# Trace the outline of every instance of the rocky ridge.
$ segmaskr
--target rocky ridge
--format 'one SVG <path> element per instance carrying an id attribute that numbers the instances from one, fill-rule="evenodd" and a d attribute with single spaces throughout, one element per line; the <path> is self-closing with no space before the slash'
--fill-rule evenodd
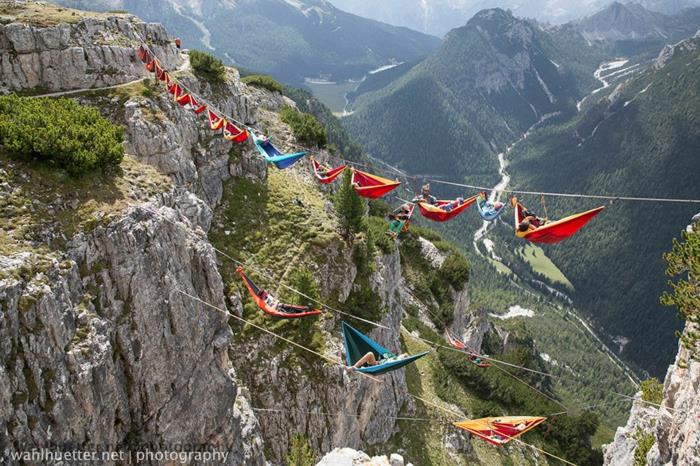
<path id="1" fill-rule="evenodd" d="M 700 362 L 691 358 L 689 350 L 680 345 L 675 362 L 669 368 L 664 382 L 663 399 L 660 406 L 650 405 L 638 399 L 634 404 L 627 425 L 618 429 L 613 443 L 604 446 L 605 464 L 611 466 L 619 466 L 632 464 L 640 436 L 645 434 L 653 436 L 653 444 L 646 455 L 646 464 L 653 466 L 689 465 L 700 465 L 700 407 L 698 400 L 700 393 Z M 698 332 L 698 326 L 689 322 L 683 332 Z"/>
<path id="2" fill-rule="evenodd" d="M 147 24 L 130 15 L 116 15 L 100 17 L 92 17 L 81 14 L 70 15 L 67 10 L 46 6 L 37 11 L 33 11 L 34 6 L 22 7 L 3 7 L 0 25 L 0 92 L 19 91 L 27 93 L 56 92 L 123 84 L 147 76 L 147 72 L 133 52 L 134 47 L 139 46 L 141 40 L 147 40 L 166 68 L 174 69 L 180 66 L 183 58 L 178 52 L 163 26 L 156 24 Z M 39 20 L 47 16 L 64 14 L 66 22 L 46 25 Z"/>

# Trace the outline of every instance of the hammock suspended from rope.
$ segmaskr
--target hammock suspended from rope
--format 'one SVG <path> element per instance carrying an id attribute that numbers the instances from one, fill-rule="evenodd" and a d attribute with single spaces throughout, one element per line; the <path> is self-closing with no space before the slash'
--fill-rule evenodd
<path id="1" fill-rule="evenodd" d="M 224 118 L 220 117 L 210 110 L 208 110 L 208 117 L 210 129 L 214 131 L 217 131 L 222 129 L 226 121 Z"/>
<path id="2" fill-rule="evenodd" d="M 138 48 L 137 54 L 139 59 L 145 64 L 146 64 L 151 60 L 151 56 L 147 49 L 142 45 Z"/>
<path id="3" fill-rule="evenodd" d="M 328 184 L 334 181 L 339 175 L 343 173 L 347 165 L 341 165 L 335 168 L 331 168 L 321 164 L 315 160 L 313 156 L 309 159 L 311 159 L 314 174 L 318 181 L 323 184 Z"/>
<path id="4" fill-rule="evenodd" d="M 170 78 L 168 72 L 165 70 L 156 62 L 155 66 L 155 70 L 156 78 L 161 81 L 165 82 L 169 82 Z"/>
<path id="5" fill-rule="evenodd" d="M 515 235 L 532 242 L 541 243 L 556 243 L 564 240 L 572 236 L 576 233 L 587 223 L 604 209 L 604 206 L 599 207 L 582 213 L 572 215 L 559 220 L 541 225 L 534 225 L 535 229 L 522 232 L 518 230 L 518 226 L 525 219 L 527 210 L 514 196 L 511 201 L 515 211 Z"/>
<path id="6" fill-rule="evenodd" d="M 172 97 L 176 100 L 184 95 L 184 91 L 183 90 L 177 82 L 173 82 L 167 86 L 167 92 L 174 96 Z"/>
<path id="7" fill-rule="evenodd" d="M 282 154 L 271 142 L 270 138 L 267 138 L 261 134 L 252 133 L 255 146 L 268 163 L 272 163 L 279 169 L 284 169 L 291 166 L 304 156 L 307 154 L 304 151 L 290 154 Z"/>
<path id="8" fill-rule="evenodd" d="M 415 204 L 411 204 L 410 206 L 410 210 L 408 218 L 403 224 L 401 231 L 402 233 L 406 233 L 409 231 L 410 225 L 413 215 L 415 208 Z"/>
<path id="9" fill-rule="evenodd" d="M 508 416 L 504 417 L 490 417 L 453 423 L 455 426 L 481 438 L 494 445 L 504 445 L 527 432 L 546 420 L 546 417 Z"/>
<path id="10" fill-rule="evenodd" d="M 347 366 L 352 366 L 370 351 L 373 353 L 378 363 L 377 365 L 361 367 L 355 370 L 363 373 L 378 375 L 398 369 L 428 354 L 429 351 L 424 352 L 403 358 L 398 358 L 388 350 L 345 322 L 342 322 L 341 326 L 345 349 Z"/>
<path id="11" fill-rule="evenodd" d="M 352 184 L 355 191 L 360 196 L 372 199 L 376 199 L 381 197 L 398 187 L 401 183 L 397 181 L 394 181 L 371 174 L 355 169 L 353 169 L 352 176 Z"/>
<path id="12" fill-rule="evenodd" d="M 235 270 L 241 277 L 253 300 L 259 308 L 268 314 L 275 317 L 288 319 L 305 317 L 322 313 L 321 309 L 312 309 L 306 306 L 299 306 L 284 304 L 280 304 L 274 308 L 268 305 L 261 296 L 264 291 L 255 285 L 253 281 L 246 276 L 241 265 Z"/>
<path id="13" fill-rule="evenodd" d="M 400 233 L 407 233 L 409 230 L 412 217 L 415 210 L 415 204 L 407 202 L 389 214 L 388 217 L 391 221 L 389 223 L 389 227 L 386 233 L 395 239 L 397 239 Z M 404 212 L 405 219 L 398 218 L 396 217 Z M 404 211 L 404 206 L 407 209 Z"/>
<path id="14" fill-rule="evenodd" d="M 446 200 L 438 200 L 436 204 L 431 204 L 421 201 L 418 202 L 419 210 L 424 217 L 437 222 L 444 222 L 452 219 L 460 214 L 469 207 L 476 201 L 477 196 L 476 195 L 464 200 L 459 204 L 455 206 L 457 200 L 452 201 Z M 448 210 L 445 208 L 451 205 L 454 207 Z"/>
<path id="15" fill-rule="evenodd" d="M 491 222 L 496 220 L 505 210 L 506 204 L 500 202 L 496 203 L 492 203 L 488 198 L 485 192 L 481 192 L 477 197 L 477 207 L 480 215 L 483 220 Z"/>
<path id="16" fill-rule="evenodd" d="M 241 143 L 247 140 L 248 136 L 248 130 L 239 128 L 230 122 L 226 120 L 223 127 L 223 135 L 224 139 L 237 143 Z"/>
<path id="17" fill-rule="evenodd" d="M 483 368 L 487 368 L 492 366 L 492 364 L 488 362 L 483 360 L 474 352 L 469 349 L 466 344 L 459 339 L 453 336 L 449 330 L 446 330 L 447 338 L 449 343 L 455 348 L 459 350 L 464 351 L 468 354 L 470 362 L 478 367 Z"/>

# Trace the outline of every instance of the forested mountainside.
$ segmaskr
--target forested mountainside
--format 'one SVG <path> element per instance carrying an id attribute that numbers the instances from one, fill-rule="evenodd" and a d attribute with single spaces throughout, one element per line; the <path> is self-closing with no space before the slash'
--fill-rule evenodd
<path id="1" fill-rule="evenodd" d="M 546 326 L 536 340 L 524 328 L 513 301 L 489 307 L 492 314 L 470 305 L 470 285 L 475 273 L 458 249 L 434 232 L 414 226 L 396 243 L 385 236 L 387 204 L 357 199 L 346 178 L 343 185 L 320 188 L 304 163 L 282 171 L 266 164 L 251 145 L 235 145 L 210 130 L 201 117 L 177 103 L 139 62 L 137 50 L 144 40 L 173 78 L 217 111 L 266 130 L 283 151 L 299 146 L 300 127 L 282 122 L 295 103 L 280 93 L 242 82 L 236 69 L 226 69 L 216 78 L 192 69 L 189 55 L 175 50 L 172 37 L 159 25 L 143 23 L 131 15 L 84 13 L 35 3 L 3 8 L 1 89 L 38 96 L 50 88 L 66 96 L 0 97 L 2 220 L 0 227 L 0 400 L 1 450 L 5 456 L 29 447 L 110 445 L 121 451 L 138 450 L 145 445 L 207 445 L 229 453 L 223 464 L 284 464 L 301 457 L 307 465 L 335 447 L 363 448 L 373 454 L 398 451 L 415 464 L 550 464 L 544 454 L 519 443 L 498 449 L 451 426 L 453 420 L 505 414 L 552 414 L 550 429 L 536 429 L 522 440 L 578 464 L 599 464 L 602 454 L 593 448 L 616 423 L 607 413 L 625 408 L 625 400 L 611 395 L 611 390 L 631 393 L 625 375 L 577 325 L 558 315 L 556 306 L 545 303 L 536 312 L 551 312 L 543 326 L 561 318 L 558 335 Z M 338 362 L 344 355 L 339 323 L 346 320 L 396 352 L 433 351 L 414 365 L 379 377 L 380 382 L 346 373 Z M 255 306 L 234 270 L 241 262 L 252 279 L 285 300 L 306 304 L 288 285 L 340 311 L 300 320 L 274 320 Z M 445 348 L 445 327 L 479 352 L 487 352 L 495 359 L 491 368 L 478 368 L 462 353 Z M 89 81 L 55 83 L 54 69 L 81 68 Z M 93 159 L 108 149 L 89 146 L 111 140 L 107 170 L 95 169 Z M 555 353 L 562 335 L 567 336 L 567 351 Z M 36 148 L 30 157 L 21 141 Z M 341 210 L 346 201 L 361 209 Z M 316 156 L 325 160 L 332 154 L 318 150 Z M 537 297 L 521 304 L 537 306 Z M 42 141 L 57 145 L 54 153 Z"/>
<path id="2" fill-rule="evenodd" d="M 206 2 L 194 0 L 58 0 L 63 5 L 94 10 L 109 10 L 124 9 L 147 20 L 162 23 L 175 35 L 181 37 L 189 47 L 215 52 L 223 60 L 233 65 L 271 74 L 284 82 L 298 84 L 309 78 L 337 80 L 360 78 L 372 69 L 395 62 L 412 61 L 425 56 L 437 48 L 439 41 L 436 37 L 362 18 L 339 10 L 325 0 L 288 1 L 284 0 L 211 0 Z"/>
<path id="3" fill-rule="evenodd" d="M 573 114 L 578 97 L 584 93 L 576 76 L 592 74 L 600 58 L 590 58 L 584 54 L 573 58 L 571 53 L 562 51 L 556 57 L 560 62 L 550 58 L 551 50 L 569 46 L 569 42 L 557 42 L 536 25 L 515 17 L 507 11 L 495 9 L 480 12 L 463 27 L 450 32 L 439 51 L 414 67 L 407 73 L 384 88 L 361 96 L 354 106 L 354 114 L 342 120 L 351 135 L 362 144 L 368 152 L 413 173 L 447 174 L 488 183 L 495 182 L 497 171 L 496 153 L 538 121 L 557 113 Z M 560 59 L 587 63 L 590 68 L 580 73 Z"/>
<path id="4" fill-rule="evenodd" d="M 451 29 L 461 26 L 470 18 L 482 9 L 498 7 L 512 11 L 515 16 L 533 18 L 545 23 L 560 24 L 593 14 L 612 3 L 608 0 L 534 0 L 525 2 L 510 0 L 429 0 L 425 1 L 413 0 L 384 0 L 379 3 L 369 0 L 330 0 L 333 4 L 344 10 L 361 16 L 439 36 L 446 34 Z M 683 9 L 699 5 L 698 0 L 638 0 L 624 3 L 639 5 L 651 11 L 671 15 L 680 13 Z"/>
<path id="5" fill-rule="evenodd" d="M 631 32 L 626 40 L 587 40 L 582 22 L 544 29 L 500 10 L 479 13 L 466 27 L 451 31 L 440 50 L 384 88 L 359 97 L 354 113 L 342 122 L 371 154 L 427 179 L 446 179 L 481 186 L 493 186 L 500 176 L 496 154 L 503 152 L 514 184 L 529 191 L 606 193 L 698 198 L 697 183 L 691 181 L 697 169 L 692 151 L 697 145 L 694 129 L 680 130 L 695 121 L 695 93 L 694 59 L 686 63 L 675 54 L 694 47 L 694 41 L 662 51 L 660 60 L 648 60 L 649 52 L 659 45 L 658 38 L 634 40 Z M 560 245 L 544 250 L 576 291 L 571 295 L 615 349 L 638 367 L 659 374 L 667 366 L 672 350 L 672 333 L 678 324 L 669 313 L 659 309 L 658 296 L 663 285 L 660 254 L 693 209 L 684 205 L 617 204 L 600 217 L 600 227 Z M 520 244 L 506 228 L 496 228 L 491 232 L 499 235 L 495 252 L 512 270 L 518 262 L 529 268 Z M 471 249 L 477 222 L 460 219 L 447 226 L 451 239 Z M 547 198 L 550 217 L 591 208 L 592 202 L 558 202 Z M 435 193 L 444 197 L 466 193 L 433 183 Z M 599 21 L 597 29 L 623 28 L 614 21 Z M 621 6 L 613 5 L 597 18 L 609 18 Z M 516 146 L 508 148 L 530 128 L 529 136 Z M 539 206 L 540 199 L 525 198 L 526 204 Z M 491 57 L 480 58 L 476 50 L 488 50 Z M 658 68 L 671 56 L 674 66 Z M 655 227 L 641 236 L 650 221 Z M 696 20 L 690 13 L 685 28 Z M 514 40 L 522 36 L 531 38 L 526 42 Z M 545 282 L 558 286 L 551 276 Z M 507 92 L 520 91 L 515 98 Z M 618 55 L 629 51 L 639 55 Z M 493 38 L 485 48 L 485 38 Z"/>
<path id="6" fill-rule="evenodd" d="M 700 194 L 697 175 L 700 171 L 700 160 L 697 155 L 700 139 L 697 122 L 700 110 L 700 38 L 693 38 L 665 49 L 650 69 L 621 84 L 586 111 L 570 121 L 536 131 L 526 140 L 516 146 L 509 155 L 514 185 L 534 190 L 623 194 L 627 195 L 697 199 Z M 674 235 L 698 209 L 694 205 L 620 202 L 609 206 L 596 222 L 596 226 L 563 247 L 550 247 L 545 250 L 575 285 L 574 299 L 593 317 L 599 327 L 611 336 L 623 336 L 622 341 L 629 341 L 621 353 L 627 358 L 657 374 L 664 371 L 674 344 L 673 333 L 680 324 L 658 305 L 658 298 L 665 285 L 662 256 Z M 594 205 L 593 201 L 551 201 L 547 204 L 551 215 L 585 209 Z"/>

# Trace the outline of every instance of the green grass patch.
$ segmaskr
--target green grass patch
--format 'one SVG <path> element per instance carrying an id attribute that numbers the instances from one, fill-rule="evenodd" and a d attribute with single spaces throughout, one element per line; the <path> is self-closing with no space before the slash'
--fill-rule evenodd
<path id="1" fill-rule="evenodd" d="M 561 271 L 546 255 L 543 250 L 533 244 L 529 243 L 519 250 L 520 256 L 527 262 L 535 273 L 543 276 L 550 282 L 555 283 L 559 283 L 571 290 L 575 289 L 571 283 Z"/>
<path id="2" fill-rule="evenodd" d="M 11 188 L 11 193 L 0 197 L 0 252 L 7 254 L 28 250 L 37 250 L 33 242 L 43 242 L 41 232 L 51 230 L 58 238 L 46 247 L 61 249 L 64 245 L 63 237 L 69 239 L 79 231 L 89 230 L 99 225 L 108 222 L 133 203 L 169 190 L 171 186 L 169 178 L 129 157 L 125 157 L 118 172 L 111 177 L 98 173 L 92 173 L 76 178 L 42 164 L 14 160 L 0 150 L 0 162 L 5 174 L 0 173 L 0 182 L 6 182 Z"/>

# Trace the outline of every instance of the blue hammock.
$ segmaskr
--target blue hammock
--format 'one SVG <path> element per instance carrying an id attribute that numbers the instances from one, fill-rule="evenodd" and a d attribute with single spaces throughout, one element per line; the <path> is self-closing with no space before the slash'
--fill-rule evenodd
<path id="1" fill-rule="evenodd" d="M 373 352 L 379 364 L 372 366 L 367 366 L 356 369 L 358 371 L 363 373 L 379 375 L 402 367 L 428 354 L 429 351 L 424 352 L 411 356 L 405 358 L 382 362 L 384 360 L 395 357 L 389 350 L 383 347 L 356 329 L 342 321 L 342 332 L 345 346 L 347 366 L 352 366 L 368 352 Z"/>
<path id="2" fill-rule="evenodd" d="M 291 166 L 304 156 L 306 155 L 306 152 L 300 152 L 289 154 L 283 154 L 272 144 L 270 139 L 258 136 L 254 134 L 253 140 L 256 147 L 260 154 L 265 158 L 268 163 L 272 163 L 279 169 L 284 169 Z"/>
<path id="3" fill-rule="evenodd" d="M 480 216 L 485 220 L 490 222 L 495 220 L 502 214 L 505 209 L 505 204 L 504 202 L 500 209 L 496 209 L 493 204 L 489 201 L 487 201 L 485 194 L 483 194 L 478 196 L 477 201 L 477 206 Z"/>

